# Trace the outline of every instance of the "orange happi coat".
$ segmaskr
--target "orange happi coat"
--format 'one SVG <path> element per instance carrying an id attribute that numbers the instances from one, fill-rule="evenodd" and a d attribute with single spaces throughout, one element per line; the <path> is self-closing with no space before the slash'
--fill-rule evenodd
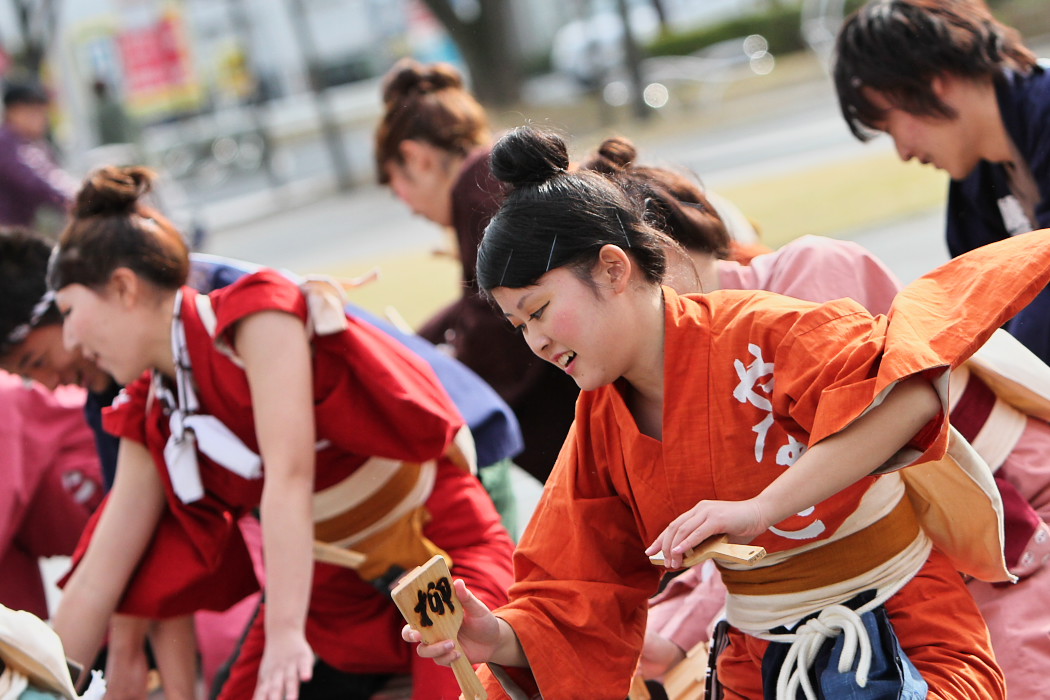
<path id="1" fill-rule="evenodd" d="M 675 517 L 703 499 L 739 500 L 754 496 L 793 464 L 805 447 L 841 430 L 879 400 L 898 380 L 923 373 L 944 388 L 944 370 L 963 361 L 1050 280 L 1050 230 L 986 247 L 957 259 L 911 285 L 898 297 L 889 315 L 874 317 L 848 299 L 817 305 L 763 292 L 724 292 L 682 297 L 665 287 L 665 392 L 662 442 L 640 434 L 616 384 L 581 393 L 574 428 L 566 441 L 537 511 L 516 553 L 516 580 L 509 603 L 496 612 L 514 628 L 530 664 L 532 678 L 545 698 L 625 698 L 643 640 L 647 599 L 656 591 L 661 572 L 650 564 L 643 551 Z M 777 524 L 755 540 L 773 554 L 830 538 L 879 477 L 869 476 L 816 506 Z M 943 414 L 918 435 L 885 466 L 886 470 L 942 459 L 948 447 L 949 429 Z M 491 697 L 506 697 L 504 669 L 496 669 L 500 681 L 483 672 Z M 523 674 L 509 669 L 516 681 Z"/>

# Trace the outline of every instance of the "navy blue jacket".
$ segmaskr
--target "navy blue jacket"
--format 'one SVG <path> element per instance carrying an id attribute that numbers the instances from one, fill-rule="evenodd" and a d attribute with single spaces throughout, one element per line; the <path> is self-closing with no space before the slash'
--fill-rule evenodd
<path id="1" fill-rule="evenodd" d="M 1026 161 L 1038 186 L 1040 198 L 1035 211 L 1036 220 L 1021 229 L 1009 230 L 1000 210 L 1001 200 L 1011 196 L 1005 168 L 1000 164 L 983 161 L 966 179 L 950 182 L 947 221 L 947 244 L 953 257 L 983 245 L 1029 230 L 1050 228 L 1050 72 L 1038 67 L 1027 74 L 1005 71 L 996 82 L 996 90 L 1001 114 L 1008 134 Z M 1006 325 L 1006 329 L 1044 361 L 1050 363 L 1050 287 Z"/>

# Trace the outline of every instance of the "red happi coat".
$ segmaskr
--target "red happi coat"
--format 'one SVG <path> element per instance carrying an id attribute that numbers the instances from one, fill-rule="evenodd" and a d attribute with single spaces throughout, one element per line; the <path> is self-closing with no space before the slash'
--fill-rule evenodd
<path id="1" fill-rule="evenodd" d="M 427 364 L 384 333 L 349 317 L 346 331 L 312 338 L 314 411 L 317 441 L 331 444 L 316 453 L 315 492 L 343 480 L 372 456 L 414 462 L 439 459 L 436 486 L 426 505 L 433 518 L 424 533 L 452 556 L 456 567 L 479 575 L 470 577 L 494 605 L 503 602 L 508 581 L 510 541 L 478 480 L 442 457 L 464 422 Z M 129 385 L 104 418 L 107 431 L 147 445 L 163 479 L 169 504 L 154 539 L 123 596 L 119 611 L 149 617 L 172 616 L 202 609 L 223 609 L 258 587 L 235 520 L 259 505 L 264 479 L 246 480 L 197 452 L 205 496 L 194 503 L 182 504 L 174 493 L 162 454 L 171 429 L 160 401 L 151 398 L 149 376 Z M 399 639 L 400 616 L 388 598 L 349 569 L 321 564 L 315 565 L 306 636 L 315 651 L 330 664 L 345 671 L 399 671 L 410 659 L 411 649 Z M 181 311 L 201 411 L 219 418 L 250 450 L 259 453 L 246 373 L 218 348 L 198 314 L 195 291 L 184 287 Z M 216 317 L 215 338 L 232 340 L 232 327 L 247 315 L 266 310 L 286 311 L 307 322 L 307 302 L 299 287 L 274 270 L 263 270 L 209 295 Z"/>
<path id="2" fill-rule="evenodd" d="M 640 433 L 616 383 L 580 395 L 576 422 L 515 557 L 516 579 L 510 603 L 496 612 L 513 627 L 530 662 L 531 680 L 508 668 L 513 679 L 534 681 L 545 698 L 623 698 L 626 694 L 642 645 L 648 599 L 656 590 L 661 571 L 649 563 L 644 550 L 674 518 L 704 499 L 740 500 L 754 496 L 785 471 L 805 448 L 843 429 L 867 410 L 896 382 L 919 373 L 934 378 L 965 360 L 988 336 L 1050 281 L 1050 231 L 976 250 L 920 279 L 900 294 L 888 316 L 873 317 L 849 299 L 817 305 L 763 292 L 723 292 L 683 297 L 664 287 L 665 324 L 663 441 Z M 806 512 L 788 518 L 753 541 L 771 552 L 781 552 L 831 537 L 878 477 L 868 476 Z M 927 463 L 945 456 L 949 429 L 944 413 L 923 429 L 885 468 Z M 483 675 L 491 698 L 509 697 L 488 671 Z"/>

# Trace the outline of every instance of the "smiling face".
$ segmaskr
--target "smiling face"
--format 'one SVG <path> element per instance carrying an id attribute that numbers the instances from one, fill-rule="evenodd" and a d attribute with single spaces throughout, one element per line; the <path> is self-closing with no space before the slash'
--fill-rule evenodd
<path id="1" fill-rule="evenodd" d="M 601 319 L 604 312 L 601 295 L 567 268 L 558 268 L 543 275 L 535 285 L 519 289 L 501 287 L 493 290 L 492 295 L 508 320 L 523 336 L 533 353 L 542 359 L 558 366 L 571 376 L 582 389 L 593 389 L 614 381 L 620 374 L 610 364 L 610 354 L 606 352 L 601 341 Z"/>
<path id="2" fill-rule="evenodd" d="M 77 353 L 123 384 L 130 382 L 157 363 L 150 353 L 154 343 L 150 341 L 156 334 L 156 325 L 168 323 L 158 309 L 147 309 L 128 293 L 121 280 L 116 279 L 118 274 L 134 275 L 125 268 L 114 273 L 114 279 L 99 293 L 81 284 L 71 284 L 57 291 L 55 301 L 64 318 L 62 327 L 65 346 L 71 352 Z"/>
<path id="3" fill-rule="evenodd" d="M 611 383 L 621 377 L 630 375 L 639 355 L 638 349 L 646 340 L 638 337 L 638 324 L 632 322 L 632 294 L 627 293 L 631 284 L 629 264 L 625 255 L 616 246 L 605 246 L 616 252 L 603 256 L 596 265 L 590 280 L 582 280 L 570 267 L 560 267 L 546 273 L 533 285 L 522 288 L 497 287 L 490 292 L 510 323 L 521 332 L 530 349 L 539 357 L 563 369 L 584 390 L 591 390 Z"/>
<path id="4" fill-rule="evenodd" d="M 78 385 L 95 392 L 105 391 L 112 380 L 108 375 L 82 356 L 79 352 L 67 350 L 64 345 L 62 325 L 53 324 L 32 329 L 24 340 L 0 360 L 0 367 L 9 372 L 32 379 L 52 390 L 60 385 Z"/>
<path id="5" fill-rule="evenodd" d="M 1000 160 L 1010 154 L 1003 153 L 991 136 L 998 136 L 1002 128 L 1001 123 L 990 110 L 994 105 L 997 116 L 994 92 L 988 92 L 991 86 L 951 77 L 934 78 L 933 88 L 938 97 L 956 113 L 954 117 L 911 113 L 896 105 L 882 93 L 868 88 L 866 95 L 872 104 L 883 112 L 883 119 L 871 125 L 876 129 L 887 133 L 894 141 L 899 156 L 905 163 L 913 158 L 924 164 L 930 164 L 948 173 L 952 179 L 960 180 L 972 173 L 982 159 Z"/>

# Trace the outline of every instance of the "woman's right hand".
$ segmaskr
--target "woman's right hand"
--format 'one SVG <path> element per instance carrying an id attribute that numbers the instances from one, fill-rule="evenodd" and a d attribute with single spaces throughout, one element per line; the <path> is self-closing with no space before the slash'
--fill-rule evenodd
<path id="1" fill-rule="evenodd" d="M 493 659 L 501 645 L 501 622 L 488 608 L 485 604 L 472 594 L 461 579 L 456 579 L 453 584 L 464 613 L 463 621 L 458 634 L 458 640 L 463 653 L 472 664 L 487 662 Z M 401 635 L 405 641 L 418 644 L 417 653 L 424 658 L 430 658 L 440 665 L 448 666 L 460 656 L 452 640 L 445 640 L 429 644 L 422 641 L 420 633 L 409 625 L 404 625 Z"/>
<path id="2" fill-rule="evenodd" d="M 302 631 L 288 628 L 277 633 L 267 629 L 267 637 L 253 700 L 296 700 L 299 696 L 300 684 L 310 680 L 315 662 L 314 655 Z"/>

